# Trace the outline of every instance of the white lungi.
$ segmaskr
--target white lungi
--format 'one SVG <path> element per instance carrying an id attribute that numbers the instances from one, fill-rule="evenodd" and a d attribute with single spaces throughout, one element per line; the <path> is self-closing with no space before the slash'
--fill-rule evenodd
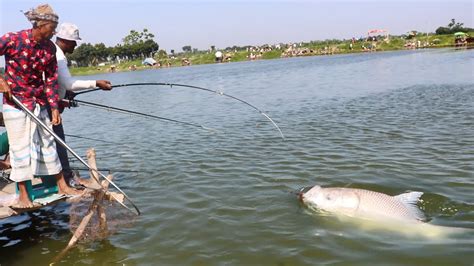
<path id="1" fill-rule="evenodd" d="M 3 114 L 9 140 L 10 158 L 12 168 L 10 179 L 17 182 L 32 180 L 34 175 L 53 175 L 57 174 L 62 170 L 60 162 L 57 154 L 55 141 L 52 135 L 44 129 L 28 116 L 25 112 L 7 104 L 3 104 Z M 37 104 L 33 112 L 40 120 L 50 128 L 53 128 L 46 108 Z"/>

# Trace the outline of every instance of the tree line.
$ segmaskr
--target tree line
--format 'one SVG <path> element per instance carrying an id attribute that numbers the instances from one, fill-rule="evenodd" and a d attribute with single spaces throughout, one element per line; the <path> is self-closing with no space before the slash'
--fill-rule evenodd
<path id="1" fill-rule="evenodd" d="M 129 34 L 121 40 L 124 42 L 113 47 L 107 47 L 102 43 L 93 45 L 89 43 L 84 43 L 77 47 L 72 54 L 68 56 L 70 62 L 74 61 L 79 66 L 94 66 L 102 62 L 109 61 L 122 61 L 133 60 L 138 58 L 153 57 L 154 54 L 159 51 L 159 44 L 153 40 L 154 35 L 144 28 L 142 32 L 131 30 Z"/>

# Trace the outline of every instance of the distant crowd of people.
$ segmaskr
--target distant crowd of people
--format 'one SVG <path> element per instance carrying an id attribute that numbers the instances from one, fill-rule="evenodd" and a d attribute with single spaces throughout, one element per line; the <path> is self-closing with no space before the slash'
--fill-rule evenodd
<path id="1" fill-rule="evenodd" d="M 419 40 L 409 40 L 405 42 L 404 47 L 404 48 L 409 49 L 414 49 L 427 48 L 433 45 L 433 43 L 430 43 L 426 41 L 422 42 Z"/>

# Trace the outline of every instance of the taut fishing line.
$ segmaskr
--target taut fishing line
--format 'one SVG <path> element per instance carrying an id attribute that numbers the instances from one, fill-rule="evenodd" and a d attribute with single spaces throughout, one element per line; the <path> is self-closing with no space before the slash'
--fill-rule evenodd
<path id="1" fill-rule="evenodd" d="M 210 131 L 216 131 L 216 130 L 199 124 L 188 122 L 181 121 L 173 119 L 158 116 L 139 112 L 131 110 L 128 110 L 111 106 L 95 103 L 79 100 L 74 99 L 70 100 L 63 99 L 63 101 L 68 102 L 72 107 L 76 107 L 80 105 L 84 105 L 85 106 L 104 110 L 114 112 L 125 114 L 134 115 L 134 116 L 150 118 L 154 119 L 167 121 L 182 124 L 189 126 L 198 127 L 198 128 Z"/>
<path id="2" fill-rule="evenodd" d="M 178 87 L 182 87 L 201 90 L 206 91 L 223 96 L 236 100 L 249 106 L 257 111 L 272 123 L 272 124 L 278 131 L 282 139 L 285 139 L 284 135 L 279 127 L 273 120 L 273 119 L 264 112 L 255 106 L 246 101 L 236 97 L 217 90 L 213 90 L 206 88 L 197 86 L 182 84 L 172 83 L 150 82 L 143 83 L 131 83 L 125 84 L 113 85 L 112 88 L 128 87 L 133 86 L 169 86 L 172 88 L 173 86 Z M 102 90 L 99 88 L 92 89 L 83 91 L 75 93 L 75 96 L 78 95 L 95 91 Z"/>

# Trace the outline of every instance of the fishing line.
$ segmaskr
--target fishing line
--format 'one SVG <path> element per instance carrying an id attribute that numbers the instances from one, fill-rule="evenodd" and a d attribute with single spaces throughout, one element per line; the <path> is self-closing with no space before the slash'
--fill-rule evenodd
<path id="1" fill-rule="evenodd" d="M 134 86 L 170 86 L 171 88 L 174 86 L 178 87 L 182 87 L 201 90 L 206 91 L 213 93 L 233 99 L 245 104 L 258 111 L 262 115 L 269 120 L 278 131 L 282 139 L 286 139 L 278 125 L 264 112 L 255 106 L 246 101 L 231 95 L 225 93 L 221 91 L 208 89 L 203 87 L 182 84 L 172 83 L 150 82 L 146 82 L 144 83 L 134 83 L 114 85 L 113 84 L 112 88 L 116 88 Z M 78 95 L 95 91 L 100 90 L 100 88 L 96 88 L 87 90 L 75 93 L 75 95 Z"/>
<path id="2" fill-rule="evenodd" d="M 68 102 L 71 106 L 76 107 L 80 105 L 84 105 L 85 106 L 104 110 L 114 112 L 125 114 L 136 115 L 134 116 L 144 117 L 167 121 L 186 125 L 200 128 L 208 131 L 212 131 L 216 132 L 217 130 L 199 124 L 188 122 L 181 121 L 173 119 L 152 115 L 130 110 L 114 107 L 106 105 L 100 104 L 79 100 L 74 99 L 70 100 L 63 99 L 63 101 Z"/>
<path id="3" fill-rule="evenodd" d="M 101 176 L 116 188 L 128 201 L 135 209 L 137 215 L 140 215 L 140 211 L 138 208 L 123 190 L 118 187 L 115 183 L 99 171 L 94 169 L 84 160 L 71 148 L 60 138 L 55 134 L 53 130 L 46 125 L 40 120 L 22 103 L 14 95 L 10 95 L 15 104 L 18 106 L 29 116 L 39 125 L 53 136 L 56 141 L 65 148 L 79 160 L 83 164 L 91 171 L 93 171 L 97 173 Z M 119 200 L 112 194 L 110 195 L 120 204 L 124 207 L 132 212 L 135 212 L 131 208 L 127 206 Z"/>

